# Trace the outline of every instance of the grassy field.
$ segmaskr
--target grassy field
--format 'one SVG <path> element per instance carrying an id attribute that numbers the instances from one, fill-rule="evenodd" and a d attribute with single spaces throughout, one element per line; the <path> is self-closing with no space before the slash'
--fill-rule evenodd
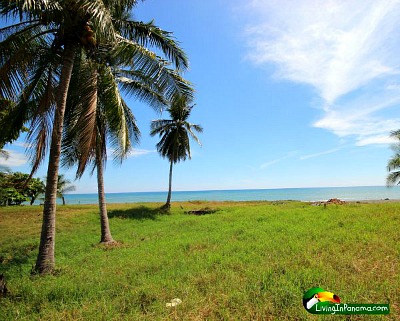
<path id="1" fill-rule="evenodd" d="M 10 293 L 6 298 L 0 298 L 0 320 L 9 320 L 400 320 L 400 203 L 330 205 L 325 207 L 296 202 L 187 202 L 174 204 L 170 215 L 160 215 L 156 208 L 162 204 L 125 204 L 109 205 L 110 223 L 113 237 L 121 243 L 113 247 L 98 246 L 100 230 L 97 207 L 90 205 L 59 206 L 57 216 L 56 257 L 57 272 L 53 275 L 44 277 L 30 276 L 30 271 L 35 261 L 38 247 L 42 207 L 20 207 L 0 208 L 0 272 L 6 276 Z M 319 286 L 338 295 L 344 303 L 390 303 L 391 313 L 387 316 L 318 316 L 309 314 L 302 306 L 303 292 L 314 286 Z M 216 213 L 200 216 L 185 214 L 185 211 L 205 208 L 219 209 Z M 182 299 L 182 304 L 172 308 L 165 305 L 175 298 Z"/>

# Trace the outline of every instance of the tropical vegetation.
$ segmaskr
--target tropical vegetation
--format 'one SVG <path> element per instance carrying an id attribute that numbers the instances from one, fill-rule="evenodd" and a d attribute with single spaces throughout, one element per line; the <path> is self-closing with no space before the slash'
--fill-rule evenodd
<path id="1" fill-rule="evenodd" d="M 29 201 L 32 206 L 38 197 L 44 193 L 45 189 L 44 183 L 41 179 L 37 178 L 31 178 L 28 182 L 29 174 L 18 172 L 13 173 L 8 171 L 4 172 L 2 171 L 0 174 L 0 205 L 6 206 L 19 205 L 25 202 Z"/>
<path id="2" fill-rule="evenodd" d="M 72 185 L 71 181 L 64 176 L 64 174 L 60 174 L 58 175 L 57 188 L 57 197 L 61 198 L 62 200 L 62 204 L 65 205 L 66 205 L 65 198 L 65 194 L 69 192 L 77 190 L 75 189 L 77 188 L 73 185 Z"/>
<path id="3" fill-rule="evenodd" d="M 68 91 L 73 83 L 74 69 L 87 59 L 93 65 L 99 60 L 108 66 L 129 66 L 116 74 L 113 69 L 106 69 L 108 80 L 118 79 L 122 88 L 133 92 L 142 98 L 151 99 L 149 93 L 158 92 L 163 99 L 171 99 L 178 94 L 192 96 L 192 88 L 178 73 L 188 67 L 187 58 L 169 33 L 161 30 L 152 23 L 147 24 L 127 19 L 130 10 L 136 5 L 137 1 L 48 1 L 0 1 L 0 11 L 3 16 L 21 20 L 11 26 L 1 29 L 0 56 L 0 99 L 15 102 L 15 106 L 5 119 L 10 123 L 12 129 L 19 130 L 30 119 L 28 139 L 34 146 L 32 150 L 32 175 L 45 156 L 49 146 L 49 157 L 41 239 L 35 271 L 41 274 L 52 272 L 54 268 L 55 220 L 58 174 L 65 113 L 69 96 Z M 82 105 L 93 106 L 79 116 L 90 122 L 86 129 L 95 134 L 97 99 L 96 86 L 83 87 L 86 99 Z M 79 150 L 81 160 L 90 155 L 93 135 L 83 136 L 85 149 Z M 154 46 L 160 48 L 165 57 L 161 58 L 145 46 Z M 115 86 L 107 89 L 110 91 L 119 89 Z M 167 68 L 172 62 L 174 69 Z M 99 73 L 99 68 L 93 70 Z M 143 88 L 152 90 L 137 90 Z"/>
<path id="4" fill-rule="evenodd" d="M 45 150 L 50 139 L 50 146 L 41 238 L 35 270 L 41 274 L 52 272 L 54 268 L 55 233 L 55 221 L 58 173 L 61 148 L 61 141 L 67 96 L 73 67 L 75 54 L 78 49 L 83 47 L 88 50 L 96 45 L 97 41 L 115 41 L 115 35 L 111 16 L 102 1 L 50 1 L 41 0 L 37 1 L 2 1 L 0 5 L 1 13 L 10 19 L 19 17 L 21 21 L 11 26 L 2 29 L 2 41 L 0 47 L 2 54 L 0 88 L 2 96 L 6 99 L 18 101 L 17 111 L 21 114 L 15 122 L 14 128 L 20 127 L 32 115 L 30 138 L 36 142 L 35 156 L 33 167 L 33 173 L 45 155 Z"/>
<path id="5" fill-rule="evenodd" d="M 0 171 L 0 205 L 8 206 L 17 205 L 21 205 L 25 202 L 29 202 L 32 206 L 40 197 L 41 201 L 45 191 L 45 183 L 39 178 L 33 178 L 27 173 L 4 171 Z M 65 194 L 72 191 L 76 190 L 75 186 L 70 183 L 72 182 L 63 175 L 65 174 L 59 174 L 57 185 L 57 196 L 62 200 L 62 204 L 65 205 Z"/>
<path id="6" fill-rule="evenodd" d="M 4 99 L 0 94 L 0 127 L 2 131 L 0 135 L 0 157 L 4 151 L 2 149 L 5 144 L 14 142 L 18 138 L 22 132 L 26 132 L 29 130 L 24 126 L 14 126 L 14 121 L 11 121 L 15 115 L 17 109 L 14 102 L 10 100 Z"/>
<path id="7" fill-rule="evenodd" d="M 313 206 L 303 202 L 192 202 L 171 203 L 170 216 L 157 213 L 162 203 L 122 204 L 109 204 L 108 209 L 114 237 L 120 244 L 110 246 L 98 244 L 98 228 L 97 205 L 68 205 L 59 207 L 57 215 L 57 245 L 57 275 L 40 278 L 28 276 L 37 252 L 40 207 L 0 207 L 0 274 L 4 273 L 10 295 L 0 299 L 0 319 L 9 320 L 186 320 L 262 320 L 266 321 L 321 320 L 377 320 L 400 321 L 400 255 L 399 231 L 400 203 L 383 201 L 379 204 L 349 203 L 342 205 Z M 356 315 L 318 317 L 310 314 L 302 307 L 303 292 L 317 285 L 338 295 L 343 303 L 390 303 L 390 314 L 385 316 Z M 207 208 L 219 210 L 213 214 L 198 216 L 184 213 Z M 165 306 L 176 297 L 183 301 L 176 307 Z"/>
<path id="8" fill-rule="evenodd" d="M 150 135 L 153 136 L 158 135 L 160 139 L 156 146 L 158 151 L 163 158 L 167 158 L 170 164 L 169 177 L 169 184 L 167 200 L 164 206 L 165 209 L 170 209 L 172 189 L 172 177 L 173 165 L 188 158 L 191 159 L 190 141 L 189 137 L 195 140 L 200 146 L 201 144 L 195 133 L 196 132 L 202 133 L 203 129 L 200 125 L 189 123 L 188 119 L 194 105 L 188 105 L 189 102 L 187 97 L 183 96 L 176 96 L 172 101 L 170 106 L 167 110 L 171 118 L 172 119 L 161 119 L 152 121 Z"/>
<path id="9" fill-rule="evenodd" d="M 167 55 L 176 56 L 175 67 L 188 64 L 186 56 L 175 44 L 172 38 L 166 33 L 155 27 L 153 23 L 145 24 L 126 20 L 121 16 L 117 25 L 122 35 L 134 31 L 132 35 L 134 42 L 121 37 L 119 42 L 112 47 L 108 46 L 98 46 L 87 55 L 81 50 L 80 58 L 73 72 L 70 85 L 72 89 L 67 101 L 66 123 L 63 145 L 63 163 L 70 167 L 77 165 L 77 178 L 81 177 L 88 164 L 92 164 L 92 174 L 96 167 L 97 175 L 99 206 L 101 229 L 101 243 L 114 243 L 109 226 L 104 189 L 103 171 L 107 157 L 107 145 L 113 149 L 114 159 L 121 161 L 130 153 L 133 144 L 138 143 L 140 134 L 133 114 L 119 93 L 118 85 L 128 95 L 133 95 L 156 109 L 164 108 L 166 101 L 178 93 L 191 96 L 191 87 L 173 70 L 166 68 L 167 62 L 151 52 L 142 49 L 138 44 L 149 42 Z M 166 48 L 175 54 L 171 55 L 167 52 Z"/>
<path id="10" fill-rule="evenodd" d="M 390 186 L 397 184 L 397 186 L 400 182 L 400 130 L 399 130 L 391 132 L 391 137 L 397 140 L 397 142 L 391 146 L 394 153 L 393 157 L 388 161 L 387 170 L 390 172 L 387 177 L 387 185 Z"/>

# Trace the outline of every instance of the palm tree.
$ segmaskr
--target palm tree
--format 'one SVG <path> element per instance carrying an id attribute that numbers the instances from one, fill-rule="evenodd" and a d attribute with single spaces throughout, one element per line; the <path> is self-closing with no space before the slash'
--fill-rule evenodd
<path id="1" fill-rule="evenodd" d="M 139 140 L 139 130 L 136 125 L 134 116 L 120 95 L 117 86 L 109 70 L 110 66 L 87 62 L 75 75 L 80 78 L 88 77 L 88 87 L 92 87 L 89 95 L 93 98 L 88 101 L 79 94 L 86 95 L 84 91 L 75 91 L 76 95 L 71 95 L 68 107 L 63 147 L 63 165 L 70 167 L 78 164 L 76 178 L 80 178 L 90 163 L 97 172 L 98 193 L 101 229 L 101 243 L 114 243 L 111 233 L 108 218 L 105 198 L 103 172 L 103 168 L 107 159 L 106 141 L 110 141 L 114 149 L 115 158 L 121 161 L 131 151 L 131 143 Z M 86 83 L 83 79 L 78 80 L 73 77 L 74 85 Z M 88 117 L 89 109 L 93 109 Z M 88 133 L 88 126 L 91 130 Z"/>
<path id="2" fill-rule="evenodd" d="M 177 68 L 187 67 L 188 63 L 185 55 L 168 33 L 162 31 L 151 23 L 147 24 L 124 20 L 117 20 L 122 27 L 128 27 L 128 33 L 137 40 L 133 42 L 121 37 L 113 48 L 104 48 L 100 46 L 88 56 L 82 52 L 72 76 L 72 87 L 77 89 L 72 90 L 67 103 L 66 124 L 63 147 L 63 164 L 70 167 L 78 163 L 77 178 L 81 177 L 88 164 L 92 164 L 97 171 L 98 192 L 101 228 L 101 243 L 114 243 L 109 226 L 104 189 L 103 170 L 107 157 L 106 145 L 108 141 L 114 149 L 114 159 L 121 161 L 129 154 L 133 143 L 138 143 L 140 133 L 132 113 L 119 93 L 118 86 L 129 95 L 133 95 L 156 109 L 163 108 L 170 97 L 178 93 L 183 93 L 191 97 L 193 91 L 192 87 L 175 70 L 167 68 L 170 63 L 148 50 L 144 50 L 137 44 L 150 42 L 154 46 L 159 47 Z"/>
<path id="3" fill-rule="evenodd" d="M 122 83 L 125 78 L 146 80 L 146 84 L 152 83 L 168 97 L 180 92 L 190 95 L 192 90 L 190 85 L 180 77 L 179 71 L 187 67 L 187 59 L 183 52 L 169 34 L 156 27 L 152 23 L 146 24 L 126 19 L 127 13 L 138 1 L 132 0 L 119 1 L 97 0 L 69 0 L 49 1 L 45 0 L 29 1 L 17 1 L 5 0 L 0 2 L 0 12 L 7 17 L 20 17 L 20 22 L 0 30 L 0 98 L 18 102 L 11 118 L 14 128 L 21 128 L 24 123 L 31 119 L 30 132 L 27 139 L 35 145 L 32 154 L 32 176 L 46 155 L 46 150 L 50 147 L 41 238 L 35 271 L 41 274 L 49 273 L 54 269 L 55 221 L 58 173 L 61 150 L 61 142 L 68 91 L 74 66 L 81 51 L 85 51 L 88 55 L 100 45 L 107 45 L 111 48 L 121 48 L 117 43 L 124 43 L 124 49 L 117 52 L 109 49 L 110 60 L 116 53 L 120 63 L 131 66 L 118 75 Z M 151 51 L 145 48 L 146 45 L 160 47 L 167 60 L 161 58 Z M 135 87 L 136 81 L 128 82 L 120 86 L 128 91 Z M 168 61 L 172 61 L 179 70 L 168 69 Z"/>
<path id="4" fill-rule="evenodd" d="M 75 189 L 77 188 L 73 185 L 72 185 L 70 180 L 65 178 L 66 177 L 62 174 L 59 174 L 58 176 L 57 187 L 57 197 L 62 199 L 63 205 L 65 205 L 65 193 L 66 193 L 77 190 Z"/>
<path id="5" fill-rule="evenodd" d="M 36 155 L 32 173 L 34 172 L 43 158 L 49 136 L 51 138 L 41 236 L 38 257 L 36 262 L 35 271 L 41 274 L 51 273 L 54 268 L 55 224 L 57 185 L 62 133 L 66 102 L 74 61 L 76 49 L 83 47 L 89 50 L 96 45 L 97 41 L 112 43 L 116 40 L 116 34 L 111 15 L 107 5 L 109 1 L 69 0 L 50 1 L 46 0 L 22 1 L 2 0 L 0 4 L 0 11 L 3 16 L 10 18 L 19 18 L 20 22 L 8 27 L 1 29 L 0 40 L 0 98 L 19 102 L 19 114 L 16 121 L 21 126 L 27 119 L 32 118 L 31 125 L 34 129 L 30 137 L 37 136 Z M 124 5 L 131 8 L 137 1 L 125 1 Z"/>
<path id="6" fill-rule="evenodd" d="M 184 96 L 177 96 L 172 100 L 171 107 L 168 109 L 171 119 L 163 119 L 152 121 L 151 126 L 151 136 L 159 135 L 160 140 L 156 147 L 161 156 L 168 159 L 170 163 L 169 180 L 169 189 L 166 204 L 163 206 L 166 210 L 170 208 L 172 189 L 172 178 L 173 164 L 174 164 L 182 160 L 191 159 L 189 136 L 190 135 L 200 146 L 201 144 L 194 131 L 201 133 L 203 130 L 201 126 L 190 123 L 187 121 L 194 106 L 188 106 L 188 98 Z"/>
<path id="7" fill-rule="evenodd" d="M 394 154 L 390 160 L 389 161 L 387 166 L 387 170 L 390 172 L 387 177 L 387 185 L 389 186 L 396 185 L 394 184 L 399 185 L 400 183 L 400 130 L 399 130 L 391 132 L 391 137 L 392 137 L 398 140 L 398 142 L 397 143 L 392 145 L 392 148 L 394 152 Z"/>

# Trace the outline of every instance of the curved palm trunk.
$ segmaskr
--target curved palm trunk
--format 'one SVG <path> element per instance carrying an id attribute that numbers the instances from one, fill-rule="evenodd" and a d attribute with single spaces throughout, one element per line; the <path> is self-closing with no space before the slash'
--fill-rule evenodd
<path id="1" fill-rule="evenodd" d="M 173 167 L 173 163 L 171 160 L 170 164 L 169 179 L 169 189 L 166 203 L 163 207 L 170 208 L 171 204 L 172 187 L 172 175 Z"/>
<path id="2" fill-rule="evenodd" d="M 57 184 L 58 180 L 58 173 L 61 150 L 61 142 L 65 109 L 68 90 L 72 72 L 75 48 L 75 46 L 66 44 L 64 49 L 63 64 L 57 98 L 57 104 L 54 119 L 47 174 L 47 178 L 43 216 L 41 235 L 38 255 L 35 267 L 35 272 L 42 274 L 50 273 L 54 270 L 55 260 L 54 254 L 55 248 L 55 235 L 56 213 Z"/>
<path id="3" fill-rule="evenodd" d="M 101 154 L 97 149 L 96 154 L 96 159 L 98 190 L 98 197 L 100 214 L 101 228 L 101 243 L 110 243 L 114 242 L 111 233 L 109 226 L 109 222 L 108 217 L 106 205 L 104 187 L 103 170 L 103 166 Z"/>

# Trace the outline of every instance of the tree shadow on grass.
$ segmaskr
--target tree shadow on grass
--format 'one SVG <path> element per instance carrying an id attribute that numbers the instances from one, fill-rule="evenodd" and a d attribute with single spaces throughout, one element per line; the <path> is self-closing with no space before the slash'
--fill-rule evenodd
<path id="1" fill-rule="evenodd" d="M 151 208 L 144 206 L 140 206 L 134 208 L 123 210 L 112 210 L 108 211 L 108 217 L 111 218 L 115 217 L 123 219 L 148 220 L 147 219 L 153 220 L 157 220 L 157 216 L 164 214 L 160 208 Z"/>

